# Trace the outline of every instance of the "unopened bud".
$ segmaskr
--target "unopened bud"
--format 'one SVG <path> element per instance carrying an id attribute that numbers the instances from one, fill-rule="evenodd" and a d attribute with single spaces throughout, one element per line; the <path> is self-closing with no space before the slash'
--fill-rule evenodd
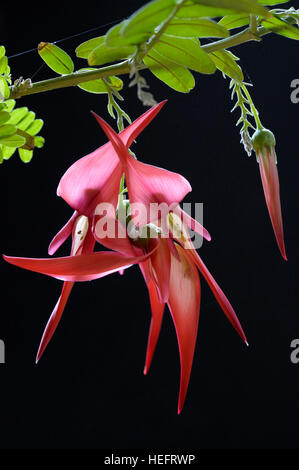
<path id="1" fill-rule="evenodd" d="M 274 148 L 276 143 L 274 134 L 269 130 L 267 129 L 263 129 L 261 130 L 257 129 L 253 135 L 252 138 L 252 144 L 255 151 L 257 153 L 262 152 L 265 147 L 269 150 Z"/>

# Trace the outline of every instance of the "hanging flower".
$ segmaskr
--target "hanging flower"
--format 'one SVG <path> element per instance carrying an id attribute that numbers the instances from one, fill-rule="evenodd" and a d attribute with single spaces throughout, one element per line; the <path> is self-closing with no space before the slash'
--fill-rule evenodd
<path id="1" fill-rule="evenodd" d="M 275 138 L 273 134 L 270 130 L 263 128 L 264 129 L 259 129 L 252 135 L 252 144 L 257 156 L 265 198 L 268 210 L 279 249 L 283 258 L 287 260 L 284 241 L 284 235 L 282 218 L 280 198 L 279 180 L 277 166 L 277 159 L 275 149 Z"/>

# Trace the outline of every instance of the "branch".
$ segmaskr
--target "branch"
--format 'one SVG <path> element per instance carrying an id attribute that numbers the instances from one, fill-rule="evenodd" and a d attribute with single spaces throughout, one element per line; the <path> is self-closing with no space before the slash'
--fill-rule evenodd
<path id="1" fill-rule="evenodd" d="M 131 66 L 128 60 L 119 63 L 100 68 L 96 70 L 85 72 L 76 72 L 66 75 L 38 82 L 33 83 L 30 88 L 25 88 L 14 86 L 10 87 L 10 94 L 9 99 L 16 99 L 33 94 L 67 87 L 76 86 L 81 83 L 93 80 L 100 79 L 114 75 L 120 75 L 129 74 L 131 70 Z M 255 34 L 248 28 L 234 35 L 224 39 L 216 41 L 210 44 L 204 45 L 201 47 L 208 53 L 233 47 L 252 40 L 260 41 L 262 36 L 271 32 L 260 26 Z M 140 64 L 135 67 L 139 70 L 147 68 L 144 64 Z"/>

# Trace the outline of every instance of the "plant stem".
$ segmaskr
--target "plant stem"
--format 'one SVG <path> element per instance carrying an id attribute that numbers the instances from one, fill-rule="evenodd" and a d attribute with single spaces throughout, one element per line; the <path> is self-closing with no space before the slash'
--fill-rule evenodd
<path id="1" fill-rule="evenodd" d="M 249 105 L 255 121 L 257 129 L 263 129 L 263 126 L 260 120 L 258 111 L 255 106 L 245 84 L 243 83 L 241 86 L 241 87 L 245 94 L 248 100 Z"/>
<path id="2" fill-rule="evenodd" d="M 251 14 L 250 17 L 250 29 L 253 34 L 256 34 L 257 32 L 257 17 L 255 15 Z"/>
<path id="3" fill-rule="evenodd" d="M 76 72 L 69 74 L 38 82 L 33 83 L 31 88 L 24 89 L 18 89 L 18 87 L 10 87 L 11 92 L 9 99 L 16 99 L 20 97 L 43 92 L 73 86 L 89 81 L 103 78 L 115 75 L 122 75 L 130 72 L 130 66 L 127 60 L 122 62 L 91 71 L 85 72 Z M 139 70 L 145 68 L 146 68 L 145 64 L 137 67 Z"/>
<path id="4" fill-rule="evenodd" d="M 258 29 L 256 33 L 253 33 L 250 28 L 248 28 L 234 35 L 214 42 L 210 44 L 204 45 L 202 47 L 207 53 L 230 48 L 252 40 L 260 41 L 262 36 L 269 33 L 265 28 L 262 27 Z"/>
<path id="5" fill-rule="evenodd" d="M 129 74 L 131 70 L 131 66 L 128 60 L 101 68 L 96 70 L 85 72 L 76 72 L 69 74 L 38 82 L 33 83 L 30 88 L 19 88 L 15 86 L 10 87 L 10 99 L 16 99 L 33 94 L 68 87 L 75 86 L 81 83 L 93 80 L 100 79 L 114 75 L 120 75 Z M 203 49 L 208 53 L 233 47 L 246 42 L 253 40 L 259 41 L 262 36 L 269 33 L 264 27 L 259 27 L 256 34 L 255 34 L 248 28 L 243 31 L 224 39 L 202 46 Z M 136 65 L 137 70 L 141 70 L 147 68 L 144 64 Z"/>

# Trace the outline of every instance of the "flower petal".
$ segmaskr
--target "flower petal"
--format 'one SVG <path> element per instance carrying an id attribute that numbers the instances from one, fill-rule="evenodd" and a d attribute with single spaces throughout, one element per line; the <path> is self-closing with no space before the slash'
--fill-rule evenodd
<path id="1" fill-rule="evenodd" d="M 152 277 L 153 281 L 156 286 L 160 302 L 164 303 L 168 301 L 169 293 L 170 274 L 171 264 L 171 254 L 167 239 L 159 238 L 158 249 L 154 252 L 150 258 L 150 265 Z"/>
<path id="2" fill-rule="evenodd" d="M 166 104 L 167 100 L 165 100 L 152 107 L 144 113 L 138 118 L 130 125 L 126 128 L 119 134 L 123 142 L 128 149 L 133 142 L 144 129 L 154 118 L 159 112 L 165 104 Z"/>
<path id="3" fill-rule="evenodd" d="M 36 359 L 36 363 L 38 362 L 43 354 L 55 331 L 57 327 L 62 315 L 65 308 L 66 303 L 68 299 L 74 284 L 73 282 L 64 282 L 62 290 L 61 295 L 49 319 L 44 331 L 39 348 L 37 354 Z"/>
<path id="4" fill-rule="evenodd" d="M 151 252 L 143 256 L 133 257 L 128 257 L 122 254 L 106 251 L 108 252 L 97 252 L 89 254 L 83 254 L 75 256 L 47 259 L 38 259 L 26 258 L 10 257 L 3 255 L 4 259 L 11 264 L 33 271 L 66 281 L 86 281 L 100 278 L 109 274 L 131 266 L 147 259 L 151 254 Z"/>
<path id="5" fill-rule="evenodd" d="M 77 217 L 78 217 L 78 213 L 76 210 L 71 217 L 61 230 L 55 235 L 50 244 L 48 249 L 48 253 L 49 255 L 53 255 L 69 236 L 72 232 L 74 223 Z"/>
<path id="6" fill-rule="evenodd" d="M 176 210 L 176 214 L 180 216 L 181 220 L 188 225 L 189 228 L 199 234 L 206 239 L 206 240 L 211 241 L 211 236 L 207 230 L 195 219 L 191 217 L 188 213 L 184 211 L 178 206 Z"/>
<path id="7" fill-rule="evenodd" d="M 220 287 L 215 280 L 195 250 L 187 250 L 193 258 L 198 268 L 208 284 L 221 308 L 225 314 L 232 325 L 240 336 L 243 341 L 248 345 L 248 343 L 244 332 L 235 312 L 232 306 Z"/>
<path id="8" fill-rule="evenodd" d="M 195 347 L 197 334 L 200 304 L 200 282 L 198 273 L 195 264 L 181 247 L 177 245 L 177 248 L 181 261 L 178 261 L 173 255 L 171 261 L 170 292 L 168 304 L 172 316 L 176 331 L 179 346 L 181 367 L 180 388 L 178 406 L 178 414 L 182 410 L 189 382 Z"/>
<path id="9" fill-rule="evenodd" d="M 159 336 L 160 331 L 162 322 L 165 303 L 159 301 L 156 288 L 154 282 L 151 280 L 147 285 L 150 299 L 151 309 L 152 314 L 150 327 L 147 346 L 146 356 L 144 370 L 144 374 L 146 375 L 150 367 L 153 356 Z"/>
<path id="10" fill-rule="evenodd" d="M 96 115 L 96 118 L 112 144 L 123 166 L 131 205 L 134 204 L 142 205 L 147 212 L 146 220 L 139 215 L 138 222 L 141 225 L 150 222 L 150 203 L 161 204 L 163 203 L 171 206 L 178 204 L 192 188 L 187 180 L 179 174 L 157 167 L 140 162 L 134 159 L 130 154 L 118 134 L 100 117 Z"/>
<path id="11" fill-rule="evenodd" d="M 282 218 L 280 198 L 279 180 L 275 152 L 272 148 L 271 151 L 265 150 L 265 154 L 259 152 L 258 157 L 261 178 L 266 202 L 272 225 L 279 249 L 283 258 L 287 260 L 284 241 L 284 235 Z"/>
<path id="12" fill-rule="evenodd" d="M 122 167 L 112 145 L 108 142 L 90 154 L 76 161 L 66 172 L 61 179 L 57 191 L 57 195 L 62 197 L 67 203 L 81 214 L 89 216 L 99 202 L 108 202 L 116 206 L 118 195 L 120 179 L 122 175 Z M 146 112 L 120 133 L 120 138 L 128 148 L 134 140 L 156 115 L 165 103 L 165 101 Z M 94 114 L 97 119 L 99 117 Z"/>
<path id="13" fill-rule="evenodd" d="M 61 179 L 57 191 L 57 195 L 62 197 L 67 203 L 81 214 L 89 216 L 100 201 L 110 203 L 116 206 L 118 195 L 120 181 L 122 174 L 122 167 L 110 143 L 108 143 L 93 152 L 75 162 L 66 172 Z"/>
<path id="14" fill-rule="evenodd" d="M 119 220 L 108 217 L 102 217 L 95 215 L 94 219 L 94 223 L 93 230 L 94 236 L 97 242 L 101 244 L 107 248 L 129 256 L 140 256 L 142 253 L 142 251 L 136 247 L 132 245 L 127 234 L 126 228 L 123 226 Z"/>

